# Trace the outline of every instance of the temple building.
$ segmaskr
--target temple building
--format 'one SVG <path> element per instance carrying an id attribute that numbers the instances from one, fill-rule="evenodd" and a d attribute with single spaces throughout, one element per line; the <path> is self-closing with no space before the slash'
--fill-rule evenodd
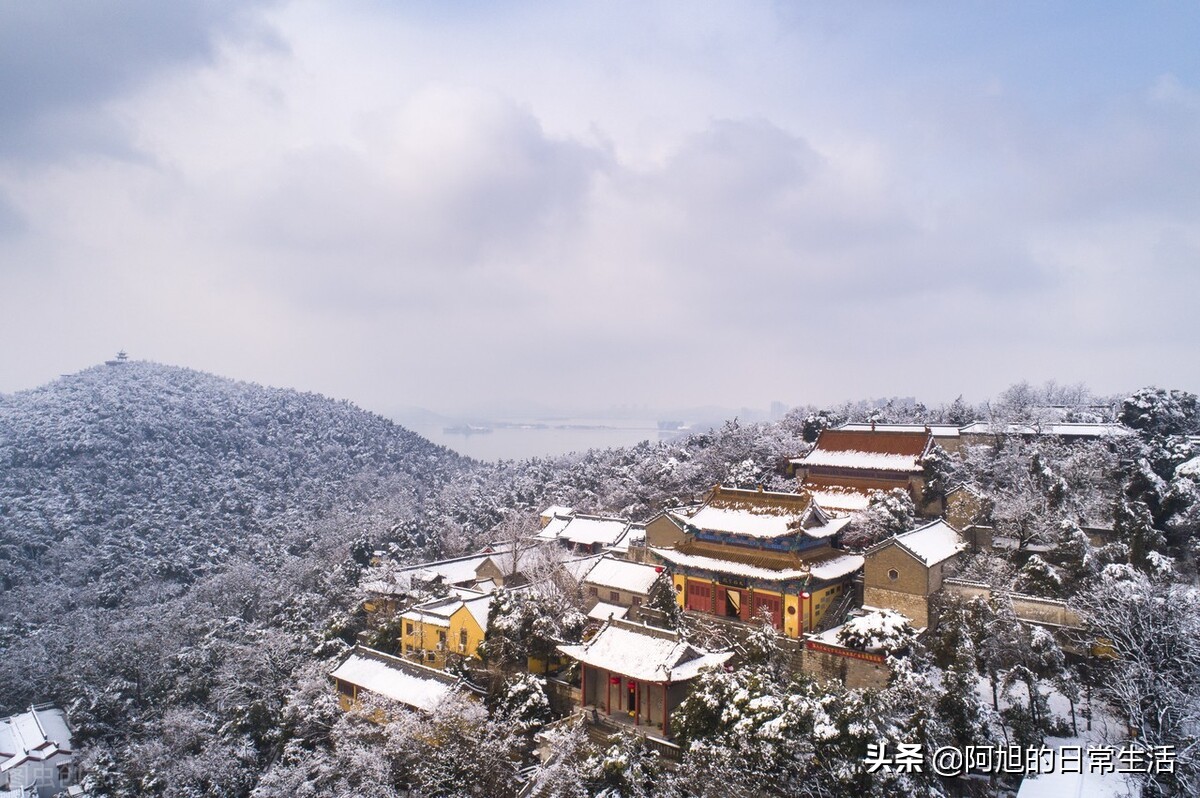
<path id="1" fill-rule="evenodd" d="M 573 509 L 560 506 L 552 506 L 541 514 L 541 529 L 535 536 L 538 541 L 553 541 L 572 552 L 580 555 L 597 554 L 604 551 L 625 551 L 628 546 L 626 539 L 630 531 L 630 521 L 620 518 L 579 513 Z"/>
<path id="2" fill-rule="evenodd" d="M 463 684 L 458 677 L 359 645 L 351 650 L 348 656 L 330 675 L 338 695 L 340 708 L 348 712 L 360 705 L 368 694 L 400 703 L 411 709 L 426 713 L 432 713 L 442 701 Z"/>
<path id="3" fill-rule="evenodd" d="M 402 614 L 402 650 L 405 656 L 419 660 L 433 667 L 444 668 L 452 657 L 475 658 L 486 634 L 492 595 L 457 588 L 451 595 L 413 606 Z"/>
<path id="4" fill-rule="evenodd" d="M 885 423 L 844 423 L 835 428 L 839 430 L 857 432 L 901 432 L 918 433 L 929 432 L 937 444 L 950 453 L 959 453 L 961 443 L 961 434 L 959 426 L 951 424 L 921 424 Z"/>
<path id="5" fill-rule="evenodd" d="M 930 597 L 941 589 L 946 569 L 967 547 L 967 543 L 956 529 L 941 519 L 882 541 L 867 549 L 864 571 L 864 605 L 896 610 L 909 618 L 915 628 L 923 628 L 930 624 Z"/>
<path id="6" fill-rule="evenodd" d="M 732 652 L 710 652 L 689 644 L 675 631 L 615 619 L 608 622 L 588 641 L 579 645 L 561 645 L 557 648 L 564 655 L 580 663 L 580 704 L 585 709 L 590 708 L 607 716 L 620 718 L 647 731 L 659 731 L 664 738 L 670 738 L 670 715 L 687 695 L 689 682 L 706 669 L 722 666 L 733 656 Z"/>
<path id="7" fill-rule="evenodd" d="M 850 519 L 827 514 L 808 493 L 785 493 L 725 488 L 717 485 L 697 507 L 668 511 L 646 525 L 646 546 L 650 555 L 670 568 L 677 603 L 685 610 L 749 622 L 765 617 L 788 637 L 797 638 L 816 627 L 828 609 L 851 590 L 852 580 L 863 564 L 863 557 L 833 548 L 838 535 Z"/>
<path id="8" fill-rule="evenodd" d="M 0 719 L 0 796 L 21 796 L 25 798 L 44 798 L 65 793 L 69 786 L 76 783 L 80 775 L 73 748 L 72 733 L 64 711 L 49 705 L 36 705 L 23 712 Z"/>
<path id="9" fill-rule="evenodd" d="M 835 511 L 852 512 L 866 509 L 871 493 L 899 488 L 909 493 L 919 512 L 927 516 L 939 515 L 942 510 L 940 501 L 925 502 L 924 497 L 924 460 L 936 442 L 928 427 L 918 431 L 885 430 L 873 425 L 870 429 L 826 429 L 821 432 L 813 448 L 805 455 L 790 461 L 796 472 L 801 490 L 809 492 L 821 507 Z"/>

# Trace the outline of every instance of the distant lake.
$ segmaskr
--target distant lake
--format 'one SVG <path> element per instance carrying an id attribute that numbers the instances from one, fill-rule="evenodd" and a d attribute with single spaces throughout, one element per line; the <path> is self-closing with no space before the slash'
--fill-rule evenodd
<path id="1" fill-rule="evenodd" d="M 585 451 L 589 449 L 630 446 L 645 440 L 655 441 L 671 439 L 680 435 L 678 431 L 659 431 L 657 420 L 571 419 L 506 420 L 466 425 L 401 423 L 433 442 L 475 459 L 490 461 L 559 455 L 574 451 Z M 490 431 L 467 431 L 468 427 L 487 427 Z"/>

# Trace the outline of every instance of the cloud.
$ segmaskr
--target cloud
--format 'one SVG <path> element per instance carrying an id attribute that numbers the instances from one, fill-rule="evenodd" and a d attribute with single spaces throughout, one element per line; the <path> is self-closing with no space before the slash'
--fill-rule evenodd
<path id="1" fill-rule="evenodd" d="M 1091 380 L 1100 391 L 1145 383 L 1200 381 L 1177 342 L 1194 340 L 1198 322 L 1184 308 L 1196 278 L 1200 120 L 1196 72 L 1145 51 L 1116 78 L 1088 47 L 1038 51 L 1036 76 L 1015 55 L 1053 35 L 1007 22 L 998 41 L 979 20 L 898 10 L 883 16 L 817 10 L 782 20 L 767 8 L 698 3 L 687 17 L 638 4 L 578 10 L 533 6 L 489 8 L 485 16 L 425 8 L 285 4 L 243 13 L 232 7 L 123 5 L 113 65 L 80 25 L 101 13 L 84 6 L 69 25 L 57 10 L 11 12 L 31 45 L 4 53 L 3 81 L 18 71 L 41 75 L 47 91 L 14 107 L 18 141 L 0 155 L 0 289 L 19 306 L 0 320 L 0 335 L 29 341 L 25 355 L 0 355 L 0 374 L 68 371 L 82 344 L 107 336 L 139 355 L 350 397 L 376 409 L 411 403 L 440 408 L 526 398 L 565 405 L 800 402 L 886 394 L 981 397 L 1019 379 Z M 1125 342 L 1144 336 L 1137 357 Z"/>
<path id="2" fill-rule="evenodd" d="M 124 152 L 126 142 L 119 121 L 98 112 L 105 102 L 129 93 L 166 71 L 211 62 L 219 36 L 252 33 L 260 44 L 273 40 L 251 22 L 253 5 L 231 2 L 131 0 L 102 4 L 77 0 L 59 3 L 6 3 L 0 28 L 0 96 L 4 97 L 5 136 L 0 137 L 0 157 L 44 160 L 72 151 L 87 150 L 111 154 Z"/>

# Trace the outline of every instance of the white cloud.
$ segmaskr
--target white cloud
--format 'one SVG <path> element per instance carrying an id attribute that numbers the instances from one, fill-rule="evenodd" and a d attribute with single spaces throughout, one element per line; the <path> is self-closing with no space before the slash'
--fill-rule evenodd
<path id="1" fill-rule="evenodd" d="M 1179 342 L 1195 339 L 1198 321 L 1185 309 L 1199 240 L 1200 112 L 1192 73 L 1156 68 L 1135 86 L 1088 85 L 1089 101 L 1054 109 L 999 42 L 924 53 L 891 64 L 880 56 L 919 28 L 829 12 L 796 19 L 759 7 L 700 5 L 691 14 L 640 5 L 575 8 L 529 6 L 454 19 L 367 6 L 341 9 L 289 3 L 253 23 L 254 37 L 226 30 L 190 57 L 128 83 L 105 83 L 80 111 L 124 135 L 119 158 L 91 152 L 0 160 L 0 289 L 13 299 L 0 333 L 23 344 L 0 356 L 7 391 L 81 365 L 81 346 L 112 348 L 262 381 L 318 389 L 381 409 L 414 403 L 440 409 L 520 397 L 567 405 L 797 402 L 896 393 L 936 399 L 985 395 L 1021 378 L 1090 381 L 1098 390 L 1120 390 L 1151 381 L 1196 388 L 1200 375 Z M 1064 73 L 1041 76 L 1060 88 L 1082 79 Z"/>

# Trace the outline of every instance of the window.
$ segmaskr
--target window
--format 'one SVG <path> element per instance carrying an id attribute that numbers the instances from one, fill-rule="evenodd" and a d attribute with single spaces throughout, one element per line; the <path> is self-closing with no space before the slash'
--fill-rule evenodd
<path id="1" fill-rule="evenodd" d="M 412 635 L 414 630 L 412 622 L 406 622 L 406 634 L 410 636 Z"/>
<path id="2" fill-rule="evenodd" d="M 594 596 L 598 596 L 598 588 L 594 587 L 589 587 L 589 595 Z"/>
<path id="3" fill-rule="evenodd" d="M 888 578 L 892 581 L 898 580 L 899 576 L 899 572 L 895 569 L 890 569 L 888 572 Z"/>
<path id="4" fill-rule="evenodd" d="M 637 607 L 641 605 L 641 598 L 637 596 L 633 596 L 631 599 L 631 603 L 633 607 Z"/>
<path id="5" fill-rule="evenodd" d="M 620 595 L 618 591 L 610 591 L 610 601 L 615 602 L 620 602 Z"/>
<path id="6" fill-rule="evenodd" d="M 459 635 L 459 652 L 465 652 L 467 647 L 468 641 L 468 634 L 466 629 L 461 629 Z"/>

